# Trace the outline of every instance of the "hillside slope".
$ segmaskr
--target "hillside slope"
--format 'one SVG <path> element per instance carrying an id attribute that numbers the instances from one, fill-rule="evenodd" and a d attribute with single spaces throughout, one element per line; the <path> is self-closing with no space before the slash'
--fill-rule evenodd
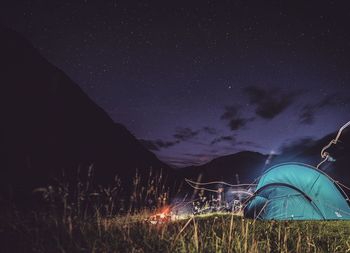
<path id="1" fill-rule="evenodd" d="M 0 80 L 0 105 L 1 119 L 0 130 L 1 187 L 6 190 L 23 192 L 33 188 L 47 183 L 49 179 L 61 174 L 63 169 L 68 173 L 75 174 L 79 165 L 82 171 L 93 163 L 95 168 L 95 180 L 99 183 L 110 183 L 116 174 L 120 175 L 124 180 L 130 180 L 137 167 L 144 175 L 149 173 L 148 168 L 171 170 L 167 165 L 163 163 L 151 152 L 143 147 L 135 137 L 122 125 L 114 123 L 110 117 L 98 106 L 63 72 L 45 60 L 29 42 L 13 31 L 0 27 L 1 38 L 0 43 L 0 67 L 1 71 Z"/>

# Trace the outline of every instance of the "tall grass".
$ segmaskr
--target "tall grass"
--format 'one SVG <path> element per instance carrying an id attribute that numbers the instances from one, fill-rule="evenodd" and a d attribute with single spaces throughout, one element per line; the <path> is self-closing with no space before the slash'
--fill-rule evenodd
<path id="1" fill-rule="evenodd" d="M 269 222 L 247 220 L 227 214 L 214 214 L 204 217 L 193 217 L 188 220 L 177 221 L 159 225 L 152 225 L 144 221 L 146 214 L 116 216 L 112 218 L 104 218 L 98 215 L 93 219 L 85 220 L 68 218 L 64 222 L 54 216 L 40 213 L 33 213 L 25 217 L 13 217 L 10 222 L 6 223 L 3 232 L 8 241 L 2 243 L 2 252 L 350 252 L 350 224 L 346 222 L 319 222 L 315 221 Z M 9 237 L 16 238 L 12 242 Z"/>
<path id="2" fill-rule="evenodd" d="M 154 210 L 169 202 L 169 192 L 162 174 L 154 175 L 150 173 L 149 178 L 143 180 L 137 172 L 132 183 L 131 192 L 125 193 L 119 178 L 115 179 L 113 184 L 108 187 L 95 186 L 91 183 L 93 172 L 92 166 L 85 181 L 78 180 L 73 184 L 62 181 L 57 184 L 35 191 L 42 194 L 47 204 L 44 208 L 33 209 L 29 212 L 22 212 L 13 208 L 0 217 L 0 228 L 1 252 L 156 252 L 350 252 L 350 223 L 343 221 L 293 221 L 287 222 L 246 220 L 242 217 L 231 214 L 223 214 L 219 213 L 189 217 L 189 218 L 156 225 L 151 224 L 145 220 Z"/>

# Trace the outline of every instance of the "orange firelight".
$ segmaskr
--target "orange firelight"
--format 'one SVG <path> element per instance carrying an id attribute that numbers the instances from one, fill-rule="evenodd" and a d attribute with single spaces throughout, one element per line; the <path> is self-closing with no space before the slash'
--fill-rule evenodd
<path id="1" fill-rule="evenodd" d="M 161 211 L 161 212 L 156 214 L 149 217 L 148 221 L 153 224 L 161 224 L 167 222 L 171 220 L 171 212 L 169 207 L 166 208 Z"/>

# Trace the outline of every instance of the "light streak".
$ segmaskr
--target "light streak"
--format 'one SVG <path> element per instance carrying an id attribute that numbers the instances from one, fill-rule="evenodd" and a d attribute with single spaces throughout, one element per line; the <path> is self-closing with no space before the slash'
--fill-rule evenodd
<path id="1" fill-rule="evenodd" d="M 205 185 L 216 184 L 220 184 L 229 186 L 234 187 L 250 186 L 254 185 L 253 186 L 257 184 L 230 184 L 223 181 L 212 181 L 203 183 L 194 181 L 191 180 L 186 178 L 185 180 L 188 184 L 189 183 L 196 185 Z"/>
<path id="2" fill-rule="evenodd" d="M 341 127 L 338 132 L 336 138 L 331 140 L 327 145 L 323 147 L 320 154 L 322 159 L 323 159 L 317 166 L 316 168 L 318 169 L 322 164 L 331 158 L 330 154 L 327 152 L 325 151 L 333 145 L 335 145 L 337 144 L 342 133 L 344 129 L 348 127 L 350 125 L 350 121 L 349 121 Z"/>
<path id="3" fill-rule="evenodd" d="M 254 194 L 248 191 L 245 191 L 241 190 L 239 191 L 230 191 L 230 193 L 235 194 L 246 194 L 250 196 L 254 196 L 252 195 Z"/>

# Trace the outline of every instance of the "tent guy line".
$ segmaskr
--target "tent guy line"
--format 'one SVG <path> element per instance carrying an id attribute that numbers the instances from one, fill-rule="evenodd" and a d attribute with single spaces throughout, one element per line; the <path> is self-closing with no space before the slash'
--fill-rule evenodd
<path id="1" fill-rule="evenodd" d="M 334 160 L 326 150 L 332 146 L 333 144 L 335 145 L 337 144 L 342 133 L 344 129 L 348 127 L 350 125 L 350 121 L 349 121 L 341 127 L 338 132 L 336 138 L 331 140 L 326 146 L 322 148 L 321 153 L 321 158 L 323 158 L 323 159 L 317 166 L 318 169 L 322 164 L 328 160 L 330 161 L 334 161 Z"/>

